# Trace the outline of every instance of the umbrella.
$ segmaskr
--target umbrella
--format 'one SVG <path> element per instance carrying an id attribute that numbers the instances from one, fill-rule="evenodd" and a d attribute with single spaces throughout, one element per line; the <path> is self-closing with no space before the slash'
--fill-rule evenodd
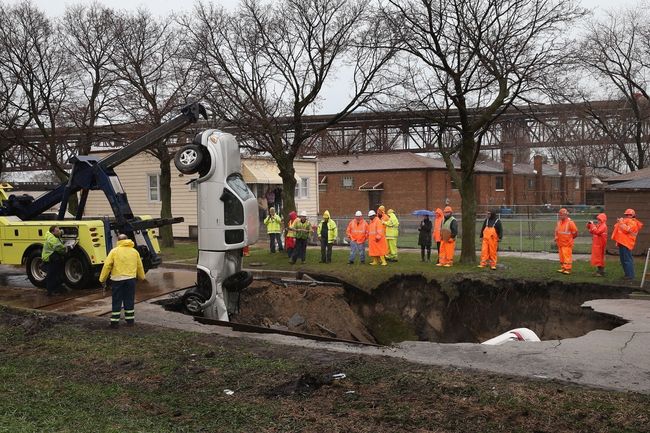
<path id="1" fill-rule="evenodd" d="M 419 216 L 433 216 L 435 215 L 434 212 L 427 210 L 416 210 L 412 212 L 412 215 Z"/>

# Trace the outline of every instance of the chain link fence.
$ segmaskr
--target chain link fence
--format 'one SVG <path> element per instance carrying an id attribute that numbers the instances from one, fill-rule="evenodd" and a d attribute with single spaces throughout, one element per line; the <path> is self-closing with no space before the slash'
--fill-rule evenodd
<path id="1" fill-rule="evenodd" d="M 496 208 L 503 227 L 503 238 L 499 245 L 499 250 L 503 251 L 524 252 L 557 252 L 557 247 L 554 241 L 554 233 L 557 220 L 557 213 L 560 206 L 521 206 L 510 208 Z M 591 247 L 591 236 L 586 228 L 587 221 L 594 221 L 596 215 L 604 211 L 603 207 L 575 206 L 564 206 L 569 210 L 571 218 L 577 226 L 579 234 L 575 240 L 574 253 L 590 253 Z M 399 229 L 398 248 L 418 248 L 418 228 L 423 218 L 410 215 L 403 215 L 397 214 L 400 224 Z M 332 217 L 337 224 L 338 232 L 337 245 L 347 245 L 345 238 L 345 233 L 348 223 L 355 217 L 351 216 L 336 217 Z M 476 248 L 480 251 L 481 245 L 479 236 L 488 206 L 481 206 L 476 214 L 480 216 L 475 222 L 476 230 Z M 323 220 L 312 215 L 308 218 L 314 228 L 309 242 L 318 245 L 317 224 Z M 460 250 L 462 242 L 462 216 L 455 216 L 458 221 L 459 233 L 457 240 L 456 248 Z M 264 240 L 266 228 L 262 225 L 260 231 Z"/>

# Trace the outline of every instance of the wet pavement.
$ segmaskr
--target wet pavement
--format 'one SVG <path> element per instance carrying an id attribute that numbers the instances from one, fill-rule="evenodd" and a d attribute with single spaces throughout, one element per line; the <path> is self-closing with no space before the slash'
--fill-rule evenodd
<path id="1" fill-rule="evenodd" d="M 77 290 L 48 297 L 45 290 L 33 286 L 26 276 L 23 268 L 0 265 L 0 305 L 4 305 L 19 308 L 35 309 L 92 316 L 101 316 L 111 312 L 111 293 L 109 289 L 105 291 L 100 288 Z M 146 281 L 138 281 L 136 288 L 136 303 L 159 297 L 185 288 L 193 285 L 195 281 L 195 272 L 191 270 L 173 269 L 153 269 L 148 272 Z"/>

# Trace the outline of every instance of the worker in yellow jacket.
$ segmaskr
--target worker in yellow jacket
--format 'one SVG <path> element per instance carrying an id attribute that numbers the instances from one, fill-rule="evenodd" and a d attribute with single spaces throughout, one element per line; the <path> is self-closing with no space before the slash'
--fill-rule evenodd
<path id="1" fill-rule="evenodd" d="M 99 279 L 100 283 L 105 286 L 107 280 L 110 276 L 112 294 L 112 311 L 110 321 L 110 328 L 117 328 L 119 325 L 122 307 L 123 305 L 126 324 L 130 326 L 134 325 L 134 321 L 135 313 L 134 309 L 136 278 L 140 280 L 145 280 L 145 275 L 144 268 L 139 253 L 134 247 L 134 242 L 125 235 L 122 234 L 118 236 L 118 245 L 110 251 L 104 263 Z"/>
<path id="2" fill-rule="evenodd" d="M 389 252 L 386 256 L 386 260 L 392 262 L 398 262 L 398 253 L 397 246 L 398 232 L 399 222 L 393 209 L 390 209 L 387 211 L 388 219 L 382 223 L 386 226 L 386 239 L 388 247 Z"/>
<path id="3" fill-rule="evenodd" d="M 323 219 L 318 227 L 318 233 L 321 245 L 321 258 L 320 263 L 331 263 L 332 253 L 332 247 L 338 235 L 338 229 L 335 221 L 331 219 L 329 211 L 325 210 L 323 213 Z"/>

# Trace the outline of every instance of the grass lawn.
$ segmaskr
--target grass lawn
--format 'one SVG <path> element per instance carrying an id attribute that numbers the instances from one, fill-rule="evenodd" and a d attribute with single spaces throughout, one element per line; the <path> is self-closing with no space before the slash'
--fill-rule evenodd
<path id="1" fill-rule="evenodd" d="M 556 272 L 559 266 L 557 261 L 530 259 L 522 257 L 501 257 L 498 262 L 503 266 L 496 271 L 476 268 L 476 265 L 465 265 L 457 264 L 451 268 L 439 268 L 430 263 L 421 263 L 419 250 L 405 249 L 400 251 L 399 263 L 390 263 L 386 267 L 355 264 L 347 265 L 348 252 L 347 248 L 335 248 L 333 252 L 333 264 L 319 264 L 320 248 L 316 246 L 308 248 L 306 265 L 290 265 L 286 255 L 282 253 L 271 254 L 268 249 L 260 243 L 251 248 L 251 256 L 244 258 L 244 265 L 258 269 L 300 270 L 320 274 L 328 274 L 337 277 L 361 288 L 369 290 L 396 274 L 423 274 L 429 278 L 441 280 L 459 275 L 476 277 L 525 279 L 536 280 L 559 280 L 567 282 L 583 282 L 616 285 L 621 284 L 623 273 L 617 256 L 607 258 L 606 277 L 597 277 L 593 275 L 594 270 L 587 260 L 574 261 L 573 274 L 567 276 Z M 176 246 L 172 249 L 163 250 L 164 260 L 168 261 L 170 257 L 190 263 L 196 263 L 196 242 L 176 242 Z M 643 269 L 643 259 L 636 257 L 635 262 L 637 281 L 634 285 L 638 286 Z M 461 252 L 457 251 L 457 260 Z"/>
<path id="2" fill-rule="evenodd" d="M 400 360 L 303 349 L 247 340 L 195 334 L 143 326 L 115 331 L 105 329 L 106 320 L 18 312 L 0 308 L 0 432 L 159 432 L 408 432 L 648 432 L 650 396 L 584 388 L 554 382 L 529 380 L 411 364 Z M 323 378 L 342 371 L 348 377 L 319 386 Z"/>

